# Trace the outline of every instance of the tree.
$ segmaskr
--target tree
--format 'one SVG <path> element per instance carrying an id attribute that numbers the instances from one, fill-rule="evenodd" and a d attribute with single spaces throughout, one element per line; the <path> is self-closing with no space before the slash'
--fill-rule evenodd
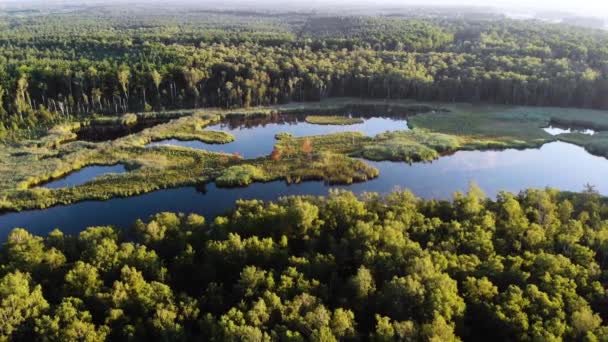
<path id="1" fill-rule="evenodd" d="M 130 68 L 125 65 L 123 65 L 118 69 L 117 74 L 117 79 L 123 93 L 127 100 L 128 102 L 129 94 L 129 80 L 131 76 Z"/>
<path id="2" fill-rule="evenodd" d="M 386 195 L 370 194 L 359 197 L 347 191 L 332 191 L 328 197 L 285 197 L 273 203 L 256 200 L 239 201 L 235 210 L 208 223 L 202 216 L 159 213 L 125 231 L 107 227 L 92 227 L 73 238 L 56 230 L 43 239 L 18 228 L 9 235 L 0 255 L 5 274 L 0 279 L 0 328 L 3 339 L 90 340 L 112 339 L 158 340 L 256 340 L 345 340 L 356 339 L 417 341 L 421 340 L 450 341 L 490 338 L 515 340 L 600 339 L 607 335 L 602 320 L 606 295 L 601 283 L 608 236 L 606 226 L 607 205 L 584 194 L 568 194 L 568 203 L 554 190 L 526 190 L 517 195 L 502 193 L 495 201 L 472 194 L 456 196 L 454 201 L 423 200 L 406 191 Z M 200 292 L 200 302 L 188 296 Z"/>
<path id="3" fill-rule="evenodd" d="M 357 271 L 356 275 L 353 276 L 350 281 L 350 284 L 354 292 L 355 299 L 363 300 L 368 300 L 369 296 L 373 295 L 376 290 L 375 282 L 371 273 L 365 266 L 361 266 Z"/>
<path id="4" fill-rule="evenodd" d="M 312 142 L 310 139 L 306 138 L 303 142 L 302 147 L 302 152 L 310 156 L 310 155 L 313 151 L 313 147 Z"/>
<path id="5" fill-rule="evenodd" d="M 265 271 L 257 269 L 255 266 L 247 266 L 241 271 L 240 278 L 235 286 L 235 290 L 239 293 L 239 297 L 259 297 L 267 290 L 272 290 L 275 283 L 272 274 Z"/>
<path id="6" fill-rule="evenodd" d="M 93 266 L 78 260 L 73 268 L 65 275 L 66 292 L 79 298 L 84 298 L 92 296 L 96 294 L 103 284 L 102 280 L 100 279 L 98 270 Z"/>
<path id="7" fill-rule="evenodd" d="M 5 108 L 4 107 L 4 98 L 6 94 L 6 90 L 0 85 L 0 118 L 4 118 L 6 116 L 7 112 Z M 0 124 L 2 124 L 2 120 L 0 120 Z"/>
<path id="8" fill-rule="evenodd" d="M 379 342 L 384 342 L 393 341 L 395 337 L 395 331 L 393 326 L 390 321 L 390 318 L 384 316 L 376 315 L 375 317 L 377 322 L 375 332 L 372 336 L 372 340 Z"/>
<path id="9" fill-rule="evenodd" d="M 23 119 L 23 114 L 30 109 L 31 109 L 29 101 L 29 96 L 28 89 L 29 85 L 26 76 L 22 75 L 17 82 L 16 88 L 15 105 L 16 111 Z"/>
<path id="10" fill-rule="evenodd" d="M 162 76 L 159 72 L 154 69 L 151 71 L 150 72 L 150 78 L 155 87 L 158 101 L 160 102 L 160 87 L 162 80 Z"/>
<path id="11" fill-rule="evenodd" d="M 572 313 L 572 325 L 574 329 L 574 332 L 577 337 L 581 337 L 588 333 L 594 331 L 600 327 L 602 321 L 598 314 L 593 313 L 593 311 L 588 307 L 586 306 Z"/>
<path id="12" fill-rule="evenodd" d="M 270 155 L 271 160 L 275 161 L 279 161 L 281 159 L 282 155 L 282 150 L 276 146 L 274 146 L 272 151 Z"/>
<path id="13" fill-rule="evenodd" d="M 428 341 L 437 342 L 444 341 L 448 342 L 452 342 L 461 341 L 454 333 L 454 327 L 447 323 L 445 319 L 440 316 L 436 316 L 431 323 L 426 324 L 422 325 L 421 334 L 424 340 Z"/>
<path id="14" fill-rule="evenodd" d="M 0 339 L 8 341 L 12 339 L 13 334 L 21 328 L 25 324 L 40 316 L 49 306 L 43 295 L 41 286 L 31 284 L 30 276 L 26 273 L 16 272 L 5 275 L 0 281 L 0 318 Z"/>
<path id="15" fill-rule="evenodd" d="M 92 321 L 92 315 L 87 311 L 83 310 L 84 304 L 81 300 L 77 298 L 68 297 L 63 299 L 54 312 L 53 316 L 45 315 L 36 320 L 36 325 L 35 332 L 41 336 L 43 341 L 84 341 L 88 342 L 105 341 L 109 327 L 104 326 L 97 328 Z"/>
<path id="16" fill-rule="evenodd" d="M 355 316 L 353 312 L 349 310 L 345 310 L 341 308 L 337 308 L 339 309 L 334 310 L 330 324 L 333 335 L 338 339 L 353 338 L 356 336 L 356 327 Z"/>

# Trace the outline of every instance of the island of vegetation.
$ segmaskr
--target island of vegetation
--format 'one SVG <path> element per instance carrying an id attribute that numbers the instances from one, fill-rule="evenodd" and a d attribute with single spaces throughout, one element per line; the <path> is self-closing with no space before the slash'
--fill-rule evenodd
<path id="1" fill-rule="evenodd" d="M 365 121 L 361 118 L 342 116 L 326 116 L 314 115 L 310 115 L 305 118 L 305 121 L 312 124 L 325 125 L 350 125 L 362 123 Z"/>

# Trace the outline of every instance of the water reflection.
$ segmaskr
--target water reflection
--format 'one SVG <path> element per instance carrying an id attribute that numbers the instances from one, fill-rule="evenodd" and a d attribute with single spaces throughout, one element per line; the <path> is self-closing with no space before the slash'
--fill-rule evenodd
<path id="1" fill-rule="evenodd" d="M 592 129 L 576 128 L 561 127 L 549 125 L 551 126 L 543 128 L 544 131 L 552 135 L 557 135 L 567 133 L 579 133 L 589 135 L 593 135 L 597 132 L 596 131 Z"/>
<path id="2" fill-rule="evenodd" d="M 84 126 L 76 131 L 77 136 L 77 140 L 96 142 L 115 140 L 115 139 L 139 132 L 147 128 L 153 127 L 160 124 L 169 122 L 171 118 L 167 117 L 168 118 L 140 118 L 134 125 L 116 124 L 95 124 L 88 126 Z"/>
<path id="3" fill-rule="evenodd" d="M 100 176 L 108 174 L 118 174 L 127 172 L 125 166 L 121 164 L 109 166 L 91 166 L 85 167 L 77 171 L 71 173 L 59 179 L 42 184 L 41 187 L 53 189 L 55 188 L 70 187 L 78 186 L 86 183 Z"/>
<path id="4" fill-rule="evenodd" d="M 608 160 L 591 155 L 580 147 L 562 142 L 553 142 L 536 149 L 493 151 L 461 151 L 429 163 L 368 162 L 380 170 L 380 176 L 372 181 L 339 187 L 356 193 L 369 192 L 387 193 L 398 188 L 412 190 L 416 195 L 426 198 L 438 198 L 449 199 L 455 191 L 466 191 L 470 182 L 475 181 L 489 196 L 494 197 L 501 190 L 517 192 L 523 189 L 552 187 L 570 191 L 580 191 L 587 182 L 594 185 L 601 194 L 608 194 Z M 328 187 L 322 182 L 308 182 L 288 186 L 282 180 L 268 183 L 257 183 L 245 188 L 231 189 L 217 188 L 213 183 L 204 187 L 205 191 L 191 187 L 163 190 L 138 196 L 101 201 L 84 202 L 41 210 L 32 210 L 19 213 L 11 213 L 0 216 L 0 240 L 4 239 L 13 227 L 26 227 L 36 234 L 45 234 L 56 227 L 73 234 L 92 225 L 109 225 L 128 226 L 138 218 L 144 218 L 157 212 L 170 211 L 189 213 L 195 212 L 210 218 L 231 209 L 237 199 L 250 199 L 273 200 L 285 195 L 323 195 L 336 186 Z"/>
<path id="5" fill-rule="evenodd" d="M 254 158 L 270 154 L 276 142 L 275 136 L 279 133 L 289 133 L 295 136 L 305 136 L 322 135 L 343 132 L 361 132 L 366 135 L 372 136 L 389 131 L 402 130 L 409 130 L 405 117 L 388 118 L 378 117 L 362 117 L 364 122 L 351 125 L 323 125 L 311 124 L 304 121 L 305 116 L 287 115 L 281 115 L 268 118 L 234 119 L 206 127 L 205 130 L 222 131 L 235 135 L 235 141 L 227 144 L 209 144 L 194 140 L 188 141 L 182 141 L 174 139 L 169 139 L 151 143 L 147 147 L 160 146 L 179 146 L 206 150 L 215 152 L 236 153 L 246 158 Z"/>

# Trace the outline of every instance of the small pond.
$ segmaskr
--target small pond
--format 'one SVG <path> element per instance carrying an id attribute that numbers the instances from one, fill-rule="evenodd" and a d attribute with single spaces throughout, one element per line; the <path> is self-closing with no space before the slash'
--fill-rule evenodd
<path id="1" fill-rule="evenodd" d="M 133 197 L 112 199 L 107 201 L 88 201 L 65 206 L 0 215 L 0 240 L 4 240 L 13 227 L 25 227 L 33 233 L 46 234 L 54 228 L 59 228 L 68 233 L 75 233 L 89 226 L 98 225 L 109 225 L 128 226 L 138 218 L 145 218 L 157 212 L 168 211 L 202 214 L 209 218 L 231 209 L 238 198 L 251 199 L 274 200 L 281 196 L 302 194 L 317 195 L 326 195 L 330 188 L 344 188 L 356 193 L 369 192 L 386 193 L 396 189 L 411 189 L 416 195 L 427 198 L 438 198 L 449 199 L 454 191 L 465 191 L 471 181 L 475 181 L 488 195 L 494 197 L 501 190 L 516 192 L 528 188 L 543 188 L 547 186 L 573 191 L 581 191 L 586 183 L 594 185 L 601 194 L 608 194 L 608 160 L 588 153 L 580 147 L 562 142 L 552 142 L 537 149 L 490 151 L 461 151 L 449 156 L 445 156 L 431 163 L 421 163 L 369 162 L 380 170 L 380 176 L 373 180 L 348 186 L 328 187 L 322 182 L 307 182 L 300 184 L 288 185 L 281 181 L 253 184 L 246 188 L 228 189 L 219 188 L 212 184 L 208 184 L 204 193 L 192 187 L 162 190 Z"/>
<path id="2" fill-rule="evenodd" d="M 40 185 L 42 187 L 52 189 L 66 187 L 72 187 L 84 184 L 102 175 L 111 174 L 124 173 L 128 171 L 123 164 L 116 164 L 118 165 L 104 166 L 91 166 L 85 167 L 77 171 L 72 172 L 63 177 Z"/>
<path id="3" fill-rule="evenodd" d="M 275 135 L 279 133 L 289 133 L 295 136 L 305 136 L 322 135 L 343 132 L 360 132 L 371 137 L 388 131 L 409 130 L 406 118 L 402 117 L 393 118 L 375 117 L 362 117 L 363 123 L 348 125 L 325 125 L 311 124 L 304 121 L 305 116 L 283 115 L 269 118 L 245 119 L 238 119 L 228 120 L 219 124 L 207 126 L 206 130 L 227 132 L 235 136 L 235 141 L 225 144 L 209 144 L 198 141 L 182 141 L 174 139 L 170 139 L 154 142 L 147 145 L 149 147 L 170 145 L 201 149 L 214 152 L 237 153 L 246 158 L 254 158 L 270 154 L 276 142 Z"/>

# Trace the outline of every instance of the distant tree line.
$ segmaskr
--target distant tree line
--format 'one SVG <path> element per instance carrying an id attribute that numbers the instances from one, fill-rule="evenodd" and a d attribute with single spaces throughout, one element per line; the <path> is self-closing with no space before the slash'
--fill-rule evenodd
<path id="1" fill-rule="evenodd" d="M 312 101 L 335 96 L 390 99 L 402 98 L 445 101 L 483 101 L 505 104 L 608 108 L 608 33 L 564 26 L 535 22 L 503 20 L 499 21 L 339 17 L 257 16 L 249 13 L 242 17 L 214 12 L 185 15 L 183 19 L 168 15 L 144 16 L 79 14 L 38 16 L 22 18 L 9 16 L 0 28 L 0 131 L 35 126 L 39 123 L 68 117 L 180 108 L 217 107 L 245 107 L 299 101 Z"/>

